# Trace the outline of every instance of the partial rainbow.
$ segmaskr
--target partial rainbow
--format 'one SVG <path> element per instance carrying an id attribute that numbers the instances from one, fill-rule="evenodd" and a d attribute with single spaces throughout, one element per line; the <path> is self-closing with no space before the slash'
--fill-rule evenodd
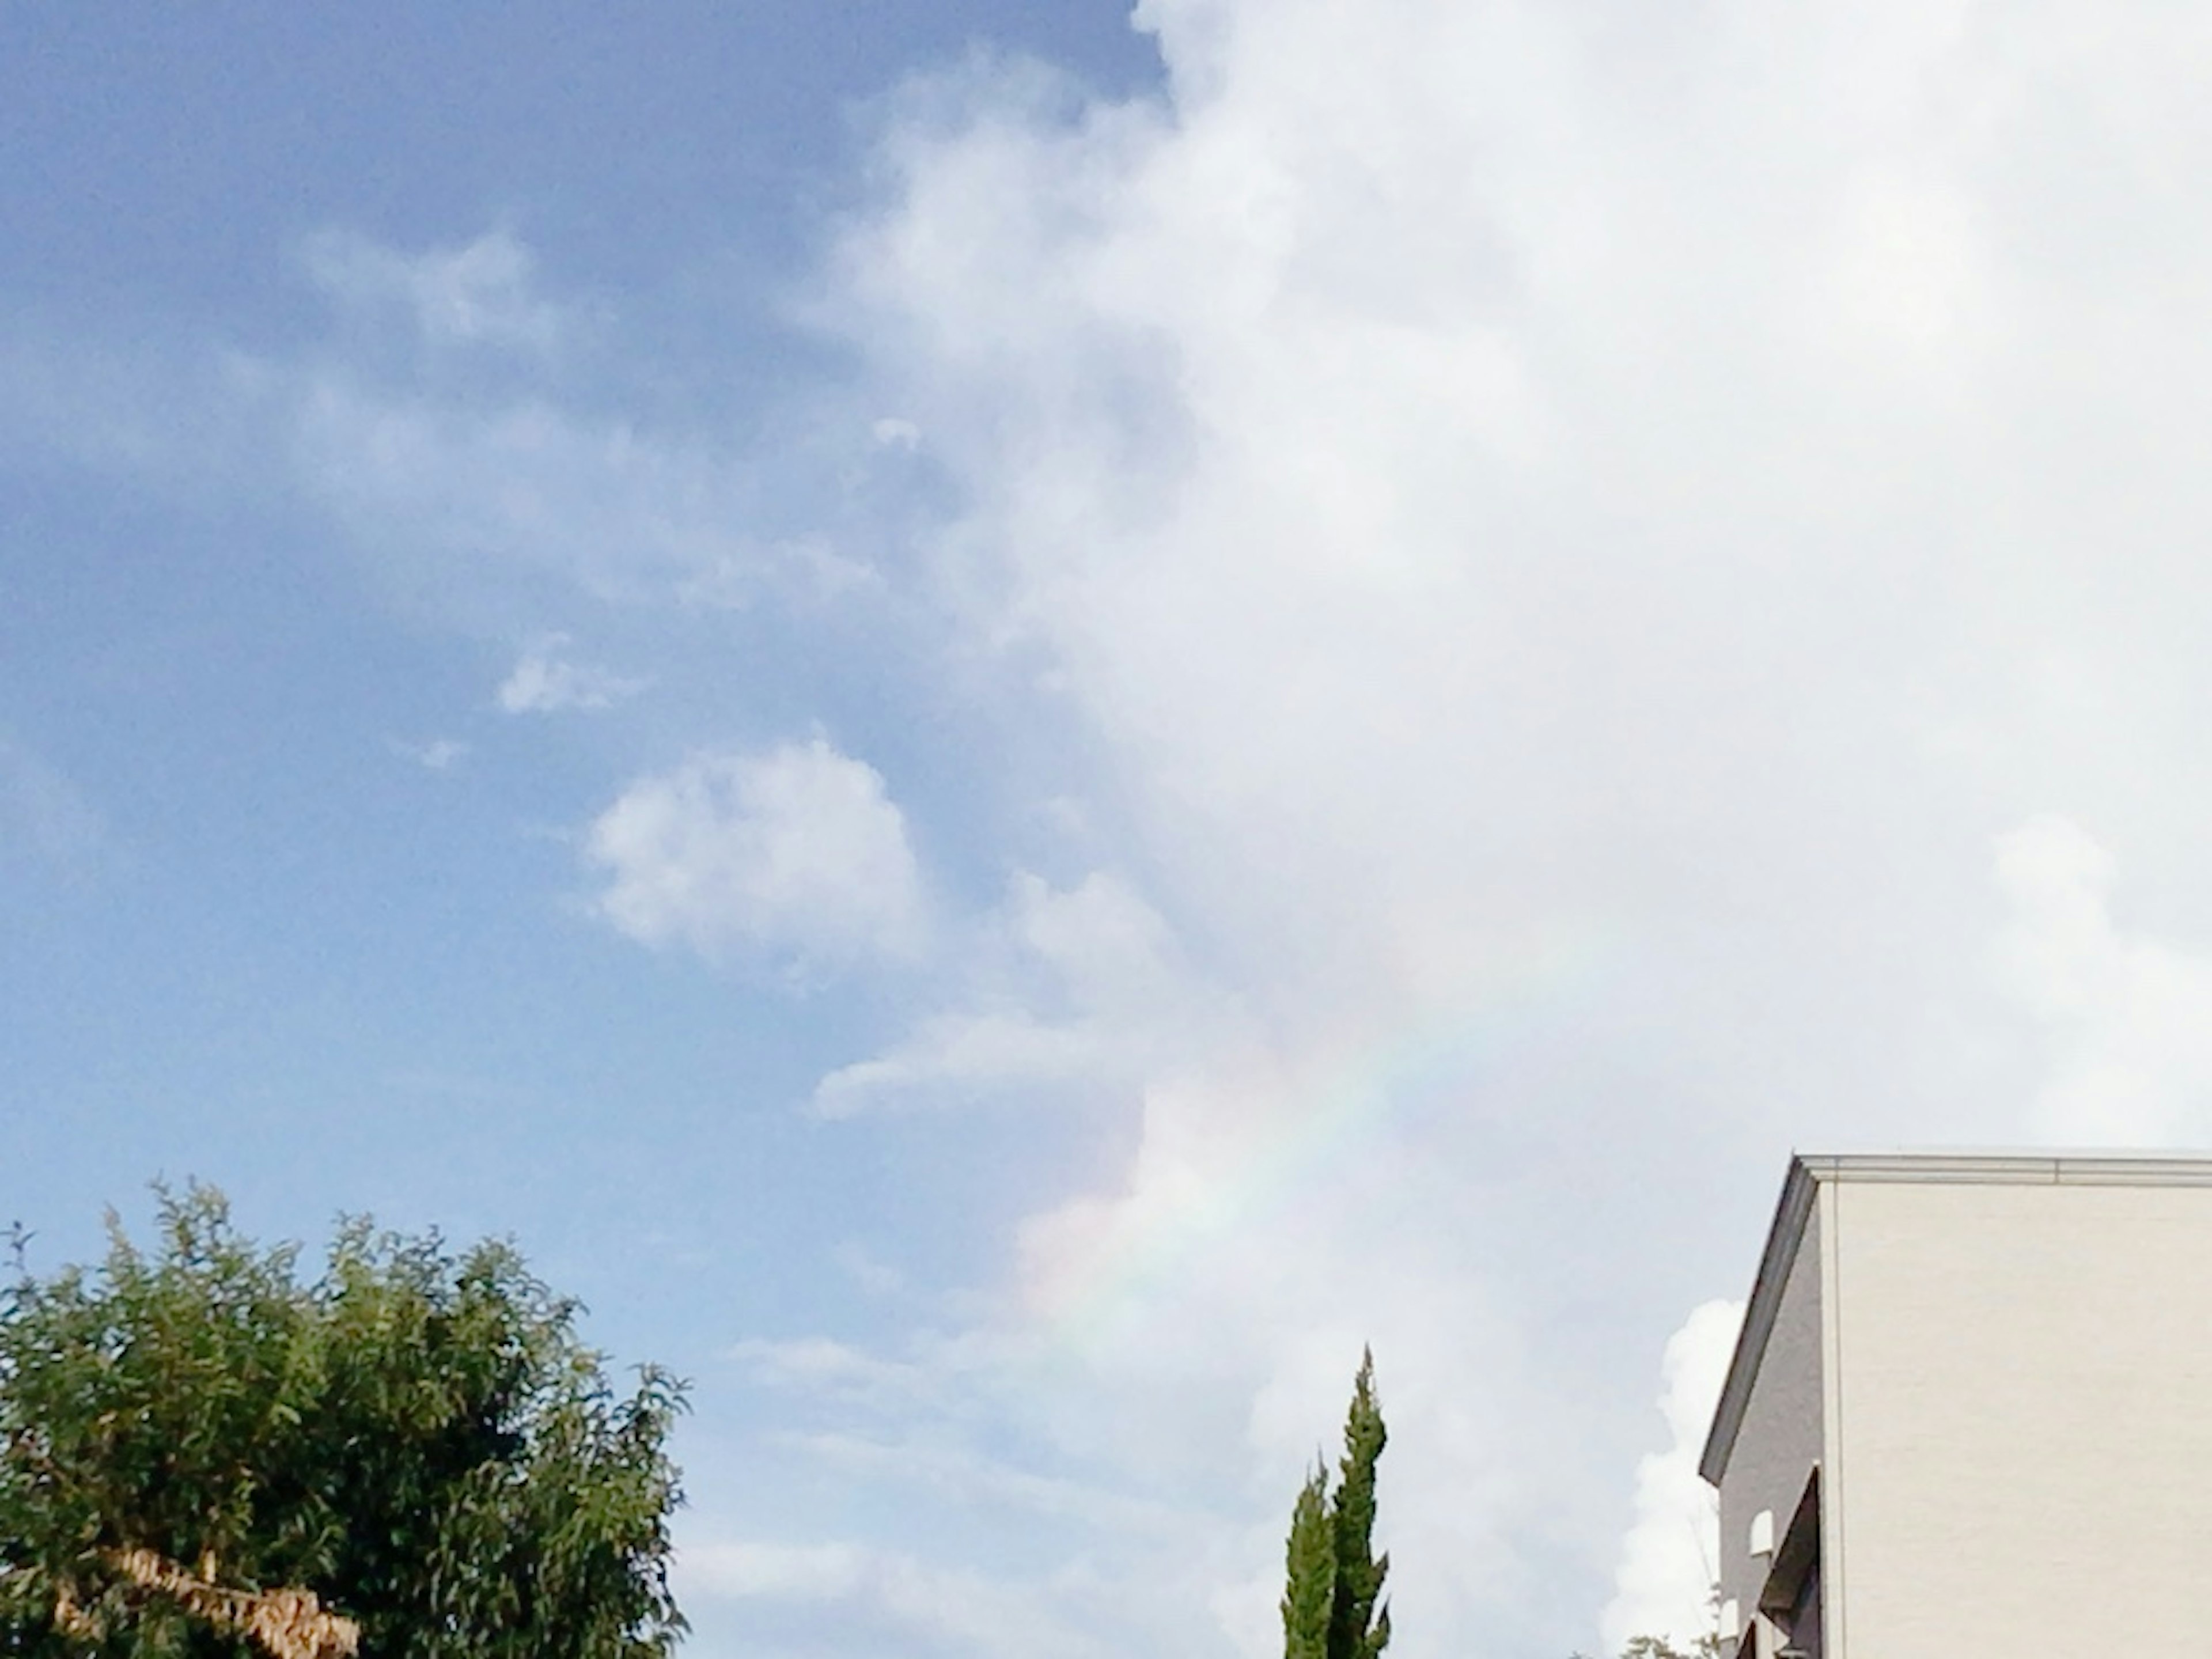
<path id="1" fill-rule="evenodd" d="M 1593 928 L 1559 934 L 1469 983 L 1460 996 L 1435 1000 L 1429 1015 L 1376 1037 L 1340 1036 L 1329 1047 L 1304 1059 L 1285 1084 L 1286 1099 L 1234 1169 L 1214 1175 L 1138 1222 L 1129 1237 L 1107 1244 L 1087 1272 L 1063 1282 L 1045 1313 L 1056 1341 L 1078 1351 L 1106 1348 L 1139 1335 L 1149 1313 L 1208 1261 L 1302 1201 L 1325 1194 L 1419 1103 L 1475 1086 L 1529 1038 L 1568 1023 L 1595 1003 L 1625 954 L 1615 935 Z"/>

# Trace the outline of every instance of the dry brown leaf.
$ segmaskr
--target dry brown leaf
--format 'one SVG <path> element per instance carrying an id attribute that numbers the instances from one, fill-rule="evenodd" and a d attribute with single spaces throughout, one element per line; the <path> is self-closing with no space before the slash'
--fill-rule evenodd
<path id="1" fill-rule="evenodd" d="M 160 1593 L 226 1633 L 245 1635 L 274 1659 L 356 1659 L 361 1633 L 356 1622 L 323 1608 L 315 1592 L 301 1587 L 256 1592 L 214 1583 L 212 1559 L 203 1560 L 203 1577 L 149 1549 L 110 1552 L 109 1562 L 140 1589 Z"/>
<path id="2" fill-rule="evenodd" d="M 72 1588 L 65 1583 L 58 1593 L 54 1619 L 56 1627 L 66 1637 L 81 1641 L 95 1642 L 105 1637 L 104 1625 L 78 1605 Z"/>

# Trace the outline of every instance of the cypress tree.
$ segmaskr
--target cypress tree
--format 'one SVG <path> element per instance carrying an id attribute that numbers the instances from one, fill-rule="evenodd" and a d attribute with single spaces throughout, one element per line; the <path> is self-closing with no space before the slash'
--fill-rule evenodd
<path id="1" fill-rule="evenodd" d="M 1328 1659 L 1378 1659 L 1390 1638 L 1389 1615 L 1381 1596 L 1389 1566 L 1388 1553 L 1378 1558 L 1372 1553 L 1372 1533 L 1376 1513 L 1376 1466 L 1387 1442 L 1387 1431 L 1374 1391 L 1372 1355 L 1364 1352 L 1345 1429 L 1345 1453 L 1340 1465 L 1340 1480 L 1332 1507 L 1333 1541 L 1335 1560 L 1334 1592 L 1329 1627 Z"/>
<path id="2" fill-rule="evenodd" d="M 1390 1638 L 1390 1620 L 1381 1595 L 1389 1561 L 1372 1554 L 1372 1533 L 1376 1515 L 1376 1466 L 1388 1438 L 1374 1388 L 1370 1352 L 1363 1357 L 1345 1430 L 1345 1450 L 1333 1495 L 1325 1463 L 1318 1464 L 1297 1496 L 1286 1548 L 1287 1584 L 1282 1602 L 1286 1659 L 1378 1659 Z"/>
<path id="3" fill-rule="evenodd" d="M 1317 1465 L 1297 1498 L 1286 1550 L 1287 1586 L 1281 1605 L 1285 1641 L 1285 1659 L 1330 1659 L 1330 1634 L 1334 1614 L 1336 1579 L 1334 1533 L 1326 1497 L 1326 1467 Z"/>

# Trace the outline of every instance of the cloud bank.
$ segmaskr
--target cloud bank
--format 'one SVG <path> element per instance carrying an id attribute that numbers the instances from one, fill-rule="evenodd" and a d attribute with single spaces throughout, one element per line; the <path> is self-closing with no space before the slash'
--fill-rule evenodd
<path id="1" fill-rule="evenodd" d="M 1886 6 L 1644 15 L 1613 6 L 1146 0 L 1169 83 L 1158 100 L 1092 100 L 1036 65 L 986 62 L 911 90 L 885 120 L 879 198 L 838 240 L 820 304 L 949 480 L 959 508 L 927 544 L 927 579 L 963 636 L 1032 663 L 1096 757 L 1078 792 L 1114 803 L 1117 859 L 1235 1020 L 1132 1078 L 1130 1153 L 1023 1229 L 1011 1328 L 1049 1333 L 1079 1357 L 1031 1430 L 1124 1480 L 1155 1480 L 1249 1527 L 1194 1586 L 1230 1650 L 1269 1650 L 1281 1506 L 1369 1338 L 1407 1457 L 1390 1490 L 1403 1650 L 1540 1654 L 1583 1643 L 1619 1560 L 1606 1633 L 1695 1620 L 1705 1569 L 1674 1544 L 1702 1364 L 1669 1358 L 1670 1454 L 1643 1428 L 1650 1358 L 1687 1309 L 1741 1285 L 1790 1145 L 2203 1134 L 2202 1110 L 2137 1079 L 2193 1073 L 2170 1038 L 2197 1000 L 2192 963 L 2112 934 L 2091 860 L 1990 848 L 2038 812 L 2121 827 L 2183 919 L 2212 902 L 2185 850 L 2211 792 L 2188 714 L 2207 690 L 2192 643 L 2212 591 L 2190 548 L 2212 517 L 2196 467 L 2205 250 L 2175 185 L 2208 141 L 2191 112 L 2206 32 L 2151 9 Z M 1984 963 L 2011 927 L 2042 941 L 2033 1009 Z M 922 1024 L 921 1052 L 992 1051 L 975 1028 Z M 2038 1020 L 2073 1033 L 2051 1082 Z"/>

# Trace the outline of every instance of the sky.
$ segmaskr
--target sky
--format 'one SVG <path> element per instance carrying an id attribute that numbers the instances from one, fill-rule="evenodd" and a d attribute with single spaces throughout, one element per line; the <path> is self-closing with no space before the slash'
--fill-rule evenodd
<path id="1" fill-rule="evenodd" d="M 2209 17 L 2130 0 L 1656 7 L 1589 0 L 973 0 L 331 9 L 14 3 L 0 12 L 0 1190 L 41 1267 L 94 1255 L 106 1206 L 143 1225 L 154 1177 L 219 1184 L 251 1232 L 318 1241 L 340 1212 L 516 1242 L 619 1364 L 657 1359 L 692 1380 L 678 1581 L 698 1656 L 1257 1658 L 1273 1651 L 1288 1509 L 1371 1344 L 1390 1435 L 1381 1491 L 1399 1655 L 1551 1659 L 1698 1628 L 1715 1544 L 1693 1462 L 1789 1152 L 1937 1146 L 2203 1146 L 2212 1128 L 2212 566 Z"/>

